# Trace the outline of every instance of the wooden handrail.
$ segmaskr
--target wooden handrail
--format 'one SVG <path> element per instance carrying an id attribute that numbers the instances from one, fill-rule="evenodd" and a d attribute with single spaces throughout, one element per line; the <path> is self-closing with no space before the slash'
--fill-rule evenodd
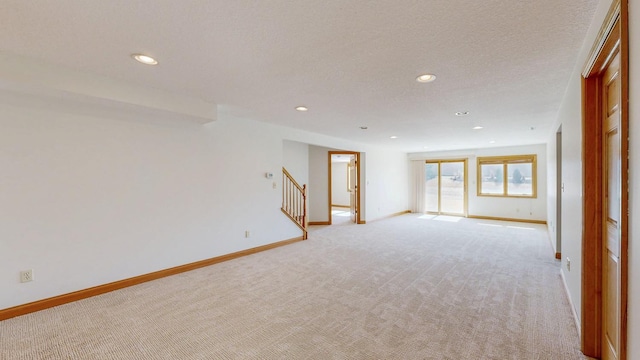
<path id="1" fill-rule="evenodd" d="M 283 177 L 282 190 L 283 194 L 282 199 L 282 205 L 281 209 L 303 232 L 303 239 L 307 239 L 307 228 L 308 224 L 307 207 L 307 190 L 306 185 L 300 185 L 283 166 Z"/>
<path id="2" fill-rule="evenodd" d="M 298 189 L 299 191 L 303 192 L 306 185 L 300 186 L 297 182 L 289 172 L 284 167 L 282 168 L 284 176 L 287 178 L 291 181 L 293 185 L 295 185 Z M 306 194 L 305 195 L 306 197 Z"/>

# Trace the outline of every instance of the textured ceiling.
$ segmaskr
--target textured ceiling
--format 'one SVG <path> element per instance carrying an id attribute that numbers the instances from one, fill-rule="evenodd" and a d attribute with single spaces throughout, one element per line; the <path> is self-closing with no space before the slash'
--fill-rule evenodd
<path id="1" fill-rule="evenodd" d="M 505 0 L 389 0 L 385 1 L 343 0 L 261 0 L 116 0 L 104 1 L 70 0 L 44 1 L 0 0 L 0 51 L 38 59 L 76 69 L 218 103 L 220 118 L 245 117 L 373 144 L 384 145 L 408 152 L 470 148 L 541 143 L 546 142 L 598 0 L 545 0 L 527 1 Z M 154 67 L 140 65 L 129 57 L 138 51 L 157 57 L 161 64 Z M 423 73 L 436 73 L 437 81 L 427 84 L 416 83 L 415 77 Z M 305 104 L 310 110 L 302 114 L 293 108 Z M 467 117 L 454 116 L 457 111 L 470 111 Z M 483 130 L 472 130 L 472 126 L 483 126 Z"/>

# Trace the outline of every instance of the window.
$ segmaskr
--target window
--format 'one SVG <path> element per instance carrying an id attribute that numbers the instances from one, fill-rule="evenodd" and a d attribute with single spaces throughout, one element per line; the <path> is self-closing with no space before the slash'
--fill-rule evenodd
<path id="1" fill-rule="evenodd" d="M 536 155 L 520 155 L 518 156 L 488 157 L 480 157 L 477 159 L 478 165 L 478 196 L 524 197 L 536 198 Z"/>

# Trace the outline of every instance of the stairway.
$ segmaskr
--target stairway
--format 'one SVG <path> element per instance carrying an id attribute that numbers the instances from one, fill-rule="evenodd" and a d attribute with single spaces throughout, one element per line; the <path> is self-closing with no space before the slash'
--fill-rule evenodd
<path id="1" fill-rule="evenodd" d="M 306 184 L 301 186 L 284 167 L 282 168 L 283 174 L 283 180 L 282 189 L 283 193 L 281 210 L 286 215 L 303 231 L 303 239 L 307 240 L 308 236 L 307 195 L 307 189 Z"/>

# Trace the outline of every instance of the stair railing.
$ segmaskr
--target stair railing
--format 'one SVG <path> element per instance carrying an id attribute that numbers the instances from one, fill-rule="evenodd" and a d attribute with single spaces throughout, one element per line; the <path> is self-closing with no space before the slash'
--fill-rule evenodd
<path id="1" fill-rule="evenodd" d="M 308 236 L 307 226 L 308 228 L 307 203 L 307 188 L 306 184 L 301 186 L 297 182 L 283 166 L 283 177 L 282 190 L 283 194 L 282 199 L 282 212 L 286 214 L 303 232 L 303 239 L 307 240 Z"/>

